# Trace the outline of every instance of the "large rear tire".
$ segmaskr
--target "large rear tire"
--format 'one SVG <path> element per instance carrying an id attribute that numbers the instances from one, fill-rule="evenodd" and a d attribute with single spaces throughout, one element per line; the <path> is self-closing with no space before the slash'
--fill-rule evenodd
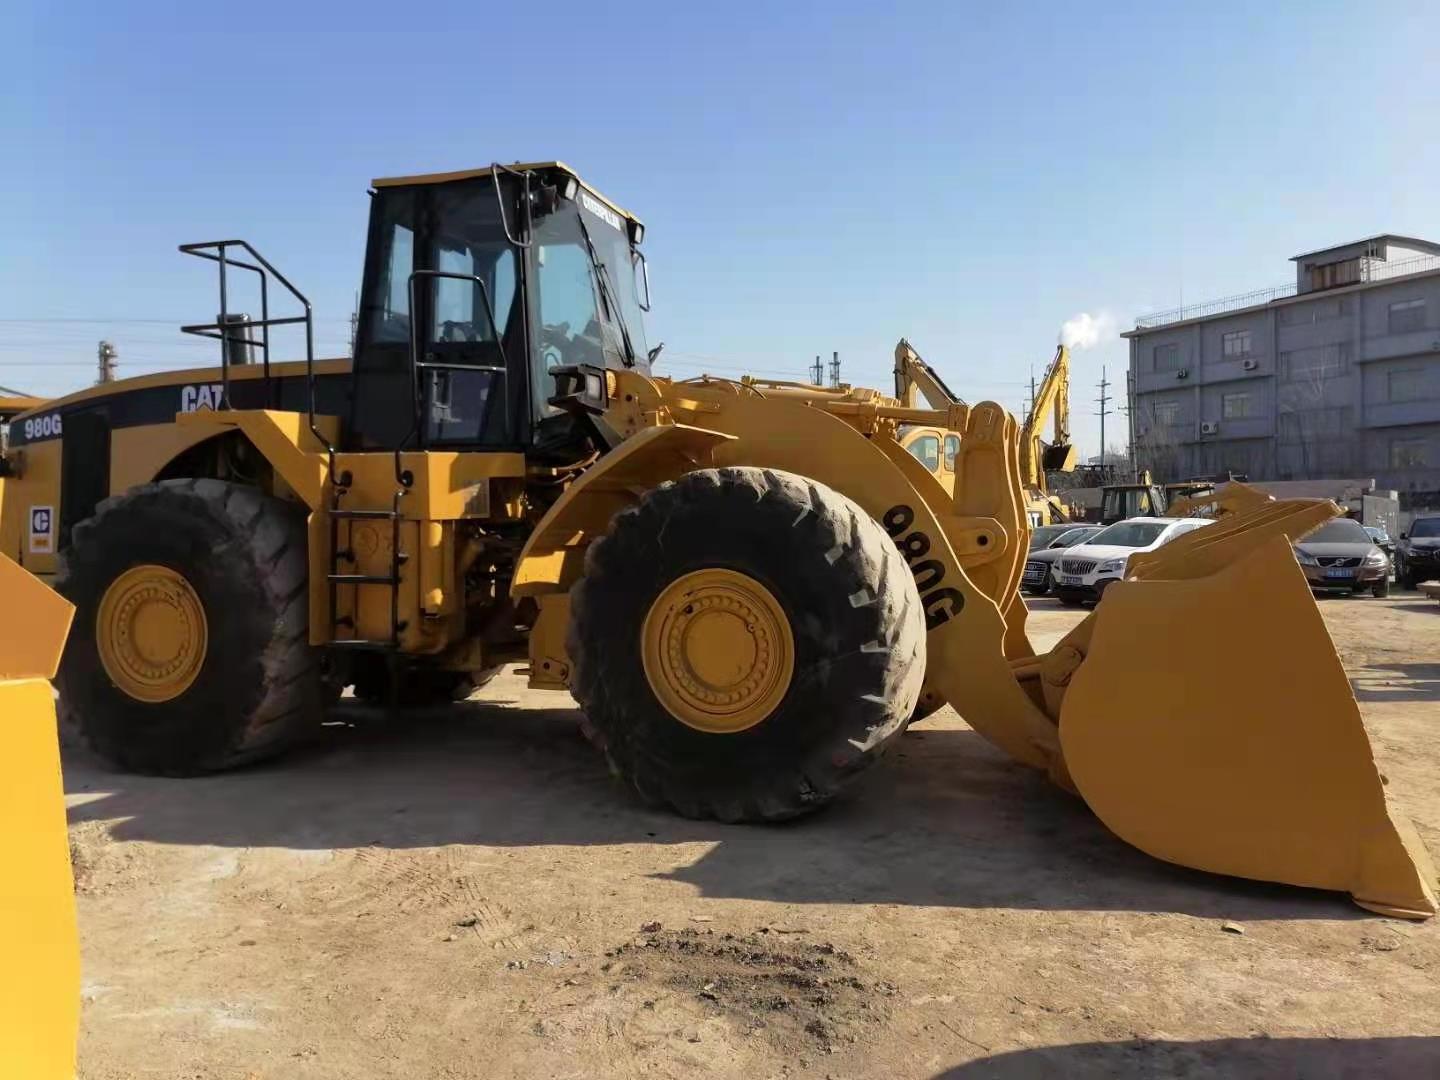
<path id="1" fill-rule="evenodd" d="M 587 733 L 604 751 L 614 771 L 642 796 L 691 817 L 738 821 L 774 821 L 807 813 L 830 801 L 881 757 L 915 710 L 924 675 L 925 623 L 913 577 L 892 540 L 858 505 L 829 488 L 797 475 L 752 467 L 697 471 L 655 489 L 612 521 L 609 534 L 590 546 L 584 576 L 573 590 L 568 649 L 573 666 L 571 689 L 585 712 Z"/>
<path id="2" fill-rule="evenodd" d="M 76 526 L 62 560 L 56 586 L 77 608 L 58 679 L 62 710 L 67 720 L 102 758 L 127 771 L 181 777 L 211 772 L 276 754 L 316 728 L 324 711 L 325 689 L 319 653 L 308 642 L 308 572 L 304 510 L 245 486 L 208 479 L 179 479 L 144 485 L 100 503 L 94 516 Z"/>

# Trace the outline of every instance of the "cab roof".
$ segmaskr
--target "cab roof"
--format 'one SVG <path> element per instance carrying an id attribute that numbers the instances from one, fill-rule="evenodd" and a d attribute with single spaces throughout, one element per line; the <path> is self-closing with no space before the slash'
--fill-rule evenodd
<path id="1" fill-rule="evenodd" d="M 616 213 L 634 223 L 643 227 L 643 221 L 589 185 L 573 168 L 560 161 L 550 161 L 491 165 L 457 171 L 372 179 L 371 186 L 375 188 L 445 183 L 480 177 L 488 177 L 496 166 L 518 172 L 528 172 L 559 171 L 573 178 L 595 197 Z"/>

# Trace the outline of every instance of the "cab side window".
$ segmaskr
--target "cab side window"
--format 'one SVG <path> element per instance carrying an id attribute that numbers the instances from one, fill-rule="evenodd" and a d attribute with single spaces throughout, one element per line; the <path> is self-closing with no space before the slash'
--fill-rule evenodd
<path id="1" fill-rule="evenodd" d="M 944 441 L 944 466 L 946 471 L 953 472 L 955 468 L 955 463 L 961 439 L 956 435 L 947 435 Z"/>

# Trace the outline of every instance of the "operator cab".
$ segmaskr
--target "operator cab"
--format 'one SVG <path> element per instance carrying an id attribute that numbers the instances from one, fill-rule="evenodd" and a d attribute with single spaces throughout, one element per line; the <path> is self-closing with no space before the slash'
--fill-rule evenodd
<path id="1" fill-rule="evenodd" d="M 1143 483 L 1106 485 L 1103 489 L 1101 523 L 1107 526 L 1134 517 L 1158 517 L 1166 514 L 1167 502 L 1164 491 L 1158 484 Z"/>
<path id="2" fill-rule="evenodd" d="M 553 451 L 562 454 L 582 437 L 573 417 L 549 403 L 556 393 L 554 370 L 577 366 L 650 370 L 641 314 L 648 309 L 648 277 L 639 247 L 644 225 L 586 185 L 564 164 L 495 166 L 467 172 L 375 180 L 357 331 L 349 449 L 437 448 Z"/>

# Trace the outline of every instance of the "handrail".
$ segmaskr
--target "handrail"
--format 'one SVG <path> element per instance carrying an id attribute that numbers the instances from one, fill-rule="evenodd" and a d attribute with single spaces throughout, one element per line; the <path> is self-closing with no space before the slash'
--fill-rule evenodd
<path id="1" fill-rule="evenodd" d="M 272 406 L 275 402 L 270 369 L 270 326 L 305 324 L 307 419 L 310 432 L 327 451 L 328 475 L 333 476 L 335 447 L 316 424 L 313 313 L 311 302 L 251 245 L 243 240 L 231 239 L 179 245 L 179 252 L 219 263 L 220 309 L 218 322 L 182 325 L 180 331 L 221 341 L 222 408 L 231 409 L 228 345 L 231 341 L 261 348 L 266 404 Z M 257 342 L 247 330 L 243 338 L 234 335 L 238 325 L 229 323 L 227 266 L 255 272 L 259 278 L 261 302 L 261 320 L 248 323 L 250 329 L 259 328 L 262 334 Z M 271 319 L 269 314 L 268 281 L 272 275 L 303 307 L 304 315 Z M 240 247 L 254 262 L 245 262 L 227 257 L 227 248 Z"/>

